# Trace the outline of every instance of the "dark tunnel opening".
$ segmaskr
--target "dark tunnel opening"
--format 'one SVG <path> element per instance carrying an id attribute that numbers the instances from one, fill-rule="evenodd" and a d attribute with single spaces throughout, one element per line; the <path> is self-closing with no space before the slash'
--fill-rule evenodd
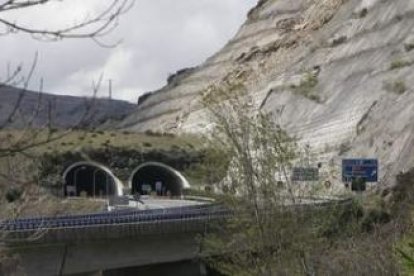
<path id="1" fill-rule="evenodd" d="M 132 194 L 149 195 L 154 193 L 160 196 L 165 196 L 169 195 L 174 196 L 181 196 L 183 192 L 183 182 L 177 174 L 172 170 L 162 166 L 158 165 L 146 165 L 137 170 L 132 177 Z"/>
<path id="2" fill-rule="evenodd" d="M 114 178 L 107 172 L 101 168 L 97 166 L 89 164 L 81 164 L 71 168 L 65 172 L 64 179 L 65 183 L 64 188 L 64 196 L 69 197 L 101 197 L 112 196 L 116 194 L 116 183 Z"/>

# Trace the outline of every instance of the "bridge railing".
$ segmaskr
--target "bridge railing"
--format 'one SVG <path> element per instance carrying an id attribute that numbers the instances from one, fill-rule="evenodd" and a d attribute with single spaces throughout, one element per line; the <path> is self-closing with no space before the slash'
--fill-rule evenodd
<path id="1" fill-rule="evenodd" d="M 8 220 L 0 222 L 0 229 L 11 232 L 33 230 L 69 228 L 103 225 L 140 223 L 175 220 L 181 220 L 197 218 L 205 218 L 209 216 L 216 216 L 225 215 L 225 209 L 221 207 L 212 205 L 202 206 L 193 206 L 179 207 L 164 209 L 119 211 L 114 212 L 90 214 L 86 215 L 68 216 L 48 217 L 30 218 L 24 219 Z"/>
<path id="2" fill-rule="evenodd" d="M 46 242 L 53 242 L 89 240 L 113 239 L 131 237 L 144 237 L 150 235 L 160 235 L 178 233 L 182 234 L 192 232 L 208 231 L 211 227 L 220 226 L 227 219 L 233 216 L 243 216 L 243 214 L 236 210 L 232 210 L 216 204 L 212 205 L 191 206 L 174 208 L 148 210 L 140 211 L 136 210 L 120 211 L 105 213 L 98 213 L 86 215 L 70 216 L 63 216 L 51 218 L 34 218 L 0 221 L 0 230 L 8 239 L 5 243 Z M 284 206 L 293 211 L 306 216 L 317 209 L 334 208 L 338 208 L 338 204 L 347 206 L 352 201 L 346 200 L 337 202 L 321 202 L 313 204 Z M 276 213 L 270 213 L 266 210 L 261 210 L 269 215 L 274 216 Z"/>

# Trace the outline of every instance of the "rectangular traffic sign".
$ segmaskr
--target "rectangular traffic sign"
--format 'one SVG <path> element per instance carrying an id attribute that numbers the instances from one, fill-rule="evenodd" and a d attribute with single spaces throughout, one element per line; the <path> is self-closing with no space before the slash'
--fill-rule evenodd
<path id="1" fill-rule="evenodd" d="M 319 179 L 319 170 L 318 168 L 308 167 L 294 167 L 292 171 L 292 181 L 304 182 L 309 181 L 318 181 Z"/>
<path id="2" fill-rule="evenodd" d="M 342 174 L 343 182 L 351 182 L 356 179 L 359 178 L 363 179 L 367 182 L 378 182 L 378 159 L 342 159 Z"/>

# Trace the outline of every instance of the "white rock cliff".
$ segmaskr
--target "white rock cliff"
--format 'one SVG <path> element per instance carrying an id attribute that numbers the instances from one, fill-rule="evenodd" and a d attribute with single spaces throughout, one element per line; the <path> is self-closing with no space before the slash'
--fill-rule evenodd
<path id="1" fill-rule="evenodd" d="M 414 166 L 414 0 L 262 0 L 250 11 L 247 21 L 232 40 L 220 51 L 198 67 L 182 71 L 170 78 L 167 86 L 142 98 L 137 111 L 121 122 L 120 127 L 138 131 L 197 132 L 208 130 L 208 120 L 198 102 L 200 93 L 212 83 L 216 83 L 235 70 L 253 69 L 246 83 L 257 107 L 273 113 L 280 124 L 291 134 L 299 138 L 302 145 L 309 144 L 317 162 L 338 161 L 344 157 L 371 157 L 380 159 L 381 182 L 387 185 L 392 183 L 395 175 Z"/>

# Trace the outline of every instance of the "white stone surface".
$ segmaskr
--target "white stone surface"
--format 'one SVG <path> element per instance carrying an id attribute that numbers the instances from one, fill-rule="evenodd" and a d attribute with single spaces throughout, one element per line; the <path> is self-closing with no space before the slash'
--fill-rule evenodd
<path id="1" fill-rule="evenodd" d="M 391 185 L 395 174 L 414 166 L 414 124 L 412 119 L 414 114 L 414 70 L 414 50 L 408 51 L 406 45 L 414 45 L 414 1 L 410 0 L 352 0 L 346 1 L 334 14 L 333 18 L 319 29 L 300 33 L 298 25 L 294 30 L 276 29 L 277 23 L 289 18 L 298 19 L 310 8 L 307 0 L 269 0 L 256 9 L 234 38 L 220 51 L 175 86 L 168 86 L 153 94 L 139 107 L 137 112 L 128 117 L 120 126 L 143 132 L 148 129 L 181 132 L 209 132 L 208 117 L 197 103 L 197 95 L 210 84 L 216 83 L 234 69 L 265 66 L 266 70 L 257 74 L 258 81 L 246 83 L 257 105 L 266 111 L 284 110 L 281 118 L 276 118 L 291 134 L 300 138 L 300 145 L 309 144 L 319 160 L 326 161 L 332 158 L 337 161 L 344 156 L 380 158 L 382 184 Z M 323 102 L 317 103 L 288 89 L 291 84 L 298 84 L 306 71 L 312 70 L 315 66 L 319 66 L 318 85 L 313 89 Z M 287 49 L 259 53 L 272 43 L 294 41 Z M 386 88 L 386 83 L 403 83 L 406 88 L 405 94 L 400 95 Z M 351 149 L 339 157 L 339 148 L 345 143 L 350 143 Z M 390 70 L 391 63 L 402 60 L 406 65 Z M 249 62 L 242 62 L 237 58 L 255 53 Z M 363 8 L 367 11 L 365 15 L 360 15 Z"/>

